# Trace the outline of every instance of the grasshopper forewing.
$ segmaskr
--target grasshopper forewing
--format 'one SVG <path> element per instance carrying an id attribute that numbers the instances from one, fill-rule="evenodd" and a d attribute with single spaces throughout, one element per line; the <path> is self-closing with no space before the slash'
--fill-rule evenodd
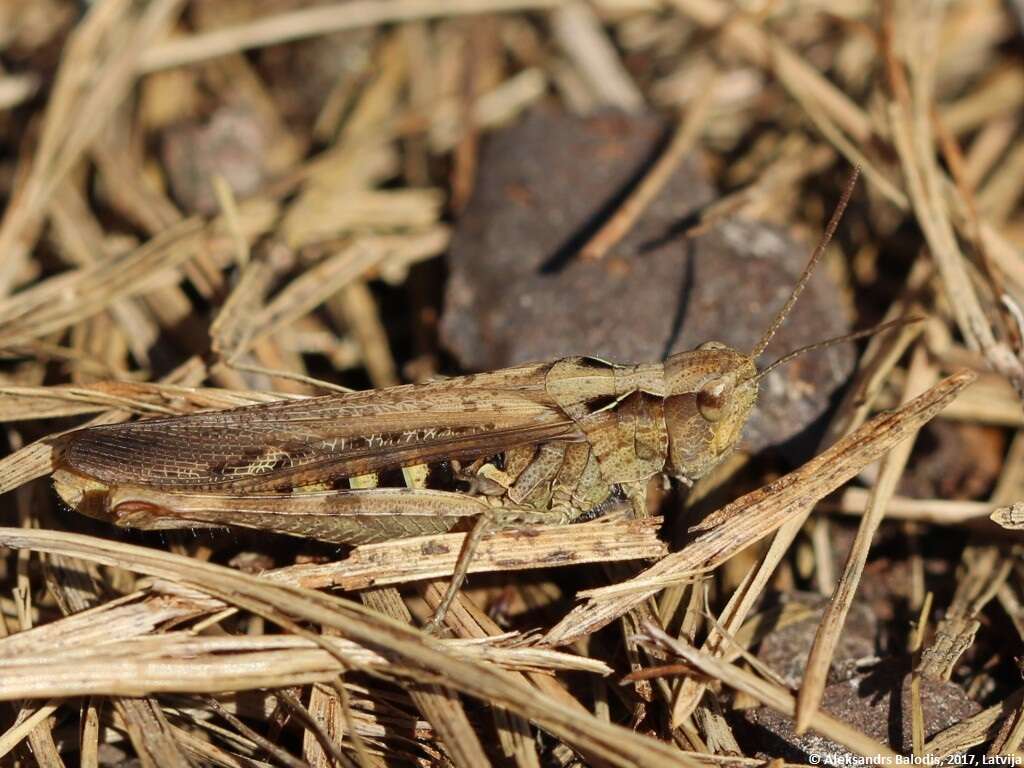
<path id="1" fill-rule="evenodd" d="M 711 342 L 658 363 L 625 366 L 579 357 L 428 383 L 85 429 L 67 435 L 54 481 L 59 494 L 77 510 L 129 527 L 158 528 L 240 525 L 353 545 L 446 531 L 473 517 L 506 524 L 569 522 L 625 502 L 641 510 L 648 479 L 662 472 L 687 483 L 705 474 L 733 449 L 755 402 L 762 375 L 754 363 L 802 290 L 836 226 L 852 190 L 854 175 L 796 288 L 751 355 Z M 441 474 L 438 461 L 455 465 L 463 490 L 432 480 L 424 464 Z M 401 469 L 410 487 L 380 487 L 382 473 Z"/>

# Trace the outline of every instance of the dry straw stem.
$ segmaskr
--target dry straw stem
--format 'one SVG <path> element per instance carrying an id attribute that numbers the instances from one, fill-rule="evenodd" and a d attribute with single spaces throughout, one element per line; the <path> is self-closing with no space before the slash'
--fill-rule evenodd
<path id="1" fill-rule="evenodd" d="M 42 724 L 59 709 L 61 702 L 54 701 L 37 708 L 10 728 L 0 736 L 0 759 L 5 756 L 28 736 L 30 732 Z"/>
<path id="2" fill-rule="evenodd" d="M 713 76 L 706 89 L 697 98 L 677 127 L 669 144 L 650 170 L 614 214 L 580 250 L 580 258 L 594 260 L 603 258 L 628 232 L 669 180 L 684 157 L 694 149 L 710 113 L 715 93 L 715 82 Z"/>
<path id="3" fill-rule="evenodd" d="M 1021 716 L 1024 712 L 1020 706 L 1014 717 L 1013 727 L 1001 745 L 998 739 L 988 750 L 988 755 L 1010 755 L 1015 756 L 1024 736 L 1024 721 L 1022 721 Z"/>
<path id="4" fill-rule="evenodd" d="M 60 186 L 50 206 L 50 219 L 61 256 L 75 267 L 84 267 L 115 257 L 107 243 L 102 226 L 90 209 L 85 194 L 66 180 Z M 149 351 L 159 338 L 159 328 L 142 306 L 135 301 L 121 300 L 112 305 L 111 311 L 133 355 L 144 365 L 149 364 Z M 162 291 L 176 291 L 180 289 L 170 288 Z"/>
<path id="5" fill-rule="evenodd" d="M 487 764 L 486 754 L 455 690 L 441 685 L 430 685 L 409 690 L 410 697 L 429 722 L 457 766 Z M 399 592 L 393 588 L 369 589 L 359 596 L 367 606 L 400 622 L 411 623 L 412 617 Z M 331 707 L 336 711 L 338 707 Z"/>
<path id="6" fill-rule="evenodd" d="M 342 638 L 326 638 L 329 651 L 305 639 L 288 635 L 196 636 L 189 632 L 174 632 L 109 640 L 111 632 L 99 638 L 92 638 L 87 646 L 70 632 L 70 625 L 56 641 L 18 652 L 0 645 L 0 667 L 3 671 L 0 699 L 42 698 L 50 696 L 109 695 L 138 696 L 161 692 L 206 693 L 298 686 L 316 682 L 328 683 L 346 670 L 339 656 L 384 676 L 390 672 L 389 657 Z M 572 671 L 606 675 L 612 670 L 602 663 L 542 649 L 509 647 L 444 640 L 444 652 L 473 664 L 486 663 L 500 668 L 522 672 Z M 39 642 L 40 638 L 29 629 L 25 634 Z"/>
<path id="7" fill-rule="evenodd" d="M 907 465 L 916 435 L 912 433 L 889 452 L 882 461 L 879 474 L 846 562 L 842 576 L 834 591 L 819 625 L 810 651 L 797 701 L 795 722 L 797 733 L 804 733 L 818 709 L 827 683 L 828 671 L 867 560 L 873 538 L 884 517 L 888 504 Z M 937 377 L 937 373 L 927 360 L 924 348 L 918 345 L 913 355 L 902 398 L 906 402 L 926 391 Z"/>
<path id="8" fill-rule="evenodd" d="M 196 63 L 224 55 L 354 28 L 375 26 L 429 18 L 498 13 L 552 8 L 562 4 L 565 0 L 444 0 L 357 0 L 273 15 L 249 23 L 235 25 L 228 28 L 194 35 L 152 47 L 139 62 L 140 71 L 149 72 Z"/>
<path id="9" fill-rule="evenodd" d="M 1010 574 L 1013 561 L 1000 545 L 967 544 L 962 554 L 957 586 L 953 598 L 927 647 L 923 650 L 917 670 L 924 677 L 936 680 L 949 680 L 955 667 L 963 653 L 969 649 L 981 624 L 978 618 L 986 604 L 994 598 Z"/>
<path id="10" fill-rule="evenodd" d="M 172 735 L 170 725 L 161 706 L 152 698 L 132 698 L 112 697 L 111 704 L 122 720 L 122 730 L 126 731 L 135 751 L 144 762 L 164 766 L 188 766 L 189 762 L 177 740 Z M 55 555 L 43 558 L 45 580 L 49 591 L 54 598 L 60 611 L 66 615 L 80 614 L 99 601 L 99 588 L 94 571 L 87 562 L 72 557 Z M 30 742 L 34 751 L 38 749 L 30 736 Z M 22 623 L 22 630 L 32 630 L 26 624 Z"/>
<path id="11" fill-rule="evenodd" d="M 251 341 L 286 325 L 306 314 L 339 290 L 373 269 L 380 269 L 389 259 L 408 265 L 440 253 L 447 246 L 449 234 L 446 227 L 434 226 L 422 232 L 408 235 L 385 235 L 361 237 L 342 247 L 326 259 L 301 274 L 273 297 L 251 322 Z"/>
<path id="12" fill-rule="evenodd" d="M 163 710 L 154 699 L 119 698 L 113 702 L 113 708 L 119 717 L 121 730 L 126 731 L 133 747 L 143 764 L 172 768 L 192 768 L 192 763 L 185 753 L 184 747 L 175 729 L 170 725 Z"/>
<path id="13" fill-rule="evenodd" d="M 912 434 L 957 396 L 976 377 L 972 371 L 964 370 L 954 374 L 895 412 L 881 414 L 795 471 L 719 510 L 713 517 L 721 523 L 692 542 L 681 551 L 670 555 L 636 577 L 620 584 L 580 593 L 588 601 L 575 609 L 545 636 L 545 642 L 557 645 L 573 641 L 593 632 L 641 603 L 660 589 L 716 567 L 730 557 L 774 531 L 798 513 L 854 476 L 862 469 L 885 454 L 890 448 Z"/>
<path id="14" fill-rule="evenodd" d="M 240 270 L 237 282 L 221 306 L 209 330 L 211 348 L 222 360 L 233 361 L 248 350 L 253 340 L 251 323 L 253 315 L 260 311 L 275 279 L 280 272 L 270 258 L 257 257 L 248 261 Z"/>
<path id="15" fill-rule="evenodd" d="M 339 653 L 329 639 L 301 628 L 297 622 L 306 622 L 335 630 L 338 635 L 389 658 L 388 677 L 413 682 L 440 682 L 491 704 L 520 714 L 585 754 L 613 765 L 679 766 L 679 755 L 673 748 L 582 712 L 489 665 L 456 658 L 445 652 L 439 641 L 401 622 L 393 621 L 351 602 L 306 589 L 276 584 L 232 569 L 168 553 L 57 531 L 0 528 L 0 546 L 59 554 L 166 579 L 203 592 L 251 612 L 305 638 L 339 659 L 348 669 L 360 669 L 374 674 L 357 659 Z"/>
<path id="16" fill-rule="evenodd" d="M 33 341 L 64 329 L 109 307 L 118 300 L 141 295 L 162 287 L 175 284 L 180 278 L 177 269 L 201 253 L 218 255 L 226 261 L 233 247 L 230 241 L 223 237 L 219 221 L 207 223 L 197 218 L 190 218 L 168 229 L 141 247 L 103 262 L 56 275 L 0 302 L 0 330 L 5 344 L 16 345 Z M 243 232 L 252 240 L 268 231 L 276 214 L 276 205 L 259 202 L 241 207 Z"/>
<path id="17" fill-rule="evenodd" d="M 1024 367 L 1004 343 L 997 341 L 972 284 L 949 217 L 936 157 L 935 141 L 932 129 L 932 93 L 935 59 L 938 48 L 935 40 L 941 20 L 941 8 L 930 2 L 924 20 L 915 15 L 913 37 L 918 42 L 917 51 L 909 63 L 909 89 L 902 79 L 903 73 L 894 59 L 889 62 L 893 99 L 886 107 L 896 150 L 900 159 L 909 196 L 918 221 L 943 279 L 958 326 L 972 348 L 980 349 L 995 369 L 1008 376 L 1020 392 L 1024 393 Z"/>
<path id="18" fill-rule="evenodd" d="M 808 178 L 819 176 L 835 164 L 836 152 L 829 146 L 811 143 L 808 139 L 798 134 L 786 137 L 777 157 L 768 165 L 759 171 L 758 176 L 745 186 L 723 195 L 710 203 L 699 211 L 697 221 L 684 233 L 689 237 L 695 237 L 738 215 L 760 218 L 778 200 L 794 194 L 800 183 Z"/>
<path id="19" fill-rule="evenodd" d="M 359 280 L 346 285 L 337 295 L 327 300 L 327 312 L 350 329 L 359 346 L 362 359 L 374 388 L 384 388 L 401 384 L 386 330 L 372 292 L 364 280 Z"/>
<path id="20" fill-rule="evenodd" d="M 981 371 L 975 383 L 942 414 L 942 419 L 1020 429 L 1024 427 L 1024 413 L 1015 392 L 1004 376 L 989 372 Z M 892 405 L 891 399 L 884 397 L 880 400 L 887 405 Z"/>
<path id="21" fill-rule="evenodd" d="M 918 669 L 920 675 L 934 679 L 948 680 L 962 655 L 970 647 L 981 624 L 979 618 L 985 605 L 998 595 L 1010 577 L 1012 569 L 1019 558 L 1019 547 L 1009 548 L 997 545 L 986 545 L 971 543 L 963 550 L 957 587 L 952 600 L 936 630 L 934 638 L 924 651 Z M 1015 505 L 1024 494 L 1024 438 L 1018 432 L 1005 459 L 1005 467 L 989 500 L 991 506 Z"/>
<path id="22" fill-rule="evenodd" d="M 552 34 L 569 57 L 600 104 L 630 112 L 641 111 L 645 105 L 644 96 L 634 83 L 628 71 L 621 62 L 619 55 L 602 26 L 600 19 L 588 3 L 581 0 L 575 0 L 559 6 L 551 15 Z"/>
<path id="23" fill-rule="evenodd" d="M 491 90 L 480 95 L 472 106 L 471 117 L 474 124 L 481 130 L 503 125 L 543 97 L 547 93 L 548 82 L 544 73 L 539 68 L 530 68 L 515 74 Z M 453 98 L 441 99 L 427 110 L 430 122 L 429 142 L 431 150 L 439 154 L 453 149 L 457 141 L 462 124 L 459 119 L 458 102 Z M 410 115 L 412 126 L 420 120 Z"/>
<path id="24" fill-rule="evenodd" d="M 520 570 L 532 568 L 662 557 L 667 549 L 657 536 L 661 518 L 650 518 L 635 520 L 617 517 L 570 526 L 539 526 L 526 529 L 504 531 L 486 535 L 475 551 L 468 572 Z M 289 566 L 267 574 L 268 578 L 278 579 L 310 588 L 334 587 L 350 590 L 449 576 L 453 573 L 466 533 L 455 533 L 409 538 L 358 547 L 345 560 L 333 563 Z"/>
<path id="25" fill-rule="evenodd" d="M 702 26 L 721 30 L 723 43 L 729 45 L 760 67 L 770 70 L 791 94 L 805 93 L 816 102 L 858 142 L 865 143 L 872 135 L 873 131 L 870 119 L 858 106 L 788 46 L 763 30 L 754 19 L 736 13 L 733 5 L 717 0 L 672 0 L 673 6 Z"/>
<path id="26" fill-rule="evenodd" d="M 32 73 L 0 76 L 0 110 L 9 109 L 31 98 L 38 90 L 40 83 L 40 78 Z"/>
<path id="27" fill-rule="evenodd" d="M 703 651 L 728 660 L 739 654 L 733 643 L 729 643 L 729 633 L 739 636 L 749 613 L 753 610 L 776 568 L 786 555 L 798 530 L 802 528 L 812 505 L 803 505 L 793 518 L 779 529 L 757 567 L 750 570 L 735 590 L 703 643 Z M 672 710 L 672 724 L 677 727 L 694 713 L 706 689 L 706 682 L 696 677 L 684 677 L 677 689 Z"/>
<path id="28" fill-rule="evenodd" d="M 134 84 L 140 57 L 144 50 L 171 25 L 183 4 L 183 0 L 158 0 L 147 5 L 137 19 L 132 16 L 133 4 L 123 0 L 109 0 L 95 5 L 69 39 L 48 104 L 40 141 L 27 177 L 6 209 L 0 227 L 0 251 L 4 256 L 0 272 L 0 294 L 10 293 L 14 280 L 36 241 L 50 198 L 65 175 L 79 159 Z M 85 77 L 83 73 L 96 73 L 95 78 Z"/>
<path id="29" fill-rule="evenodd" d="M 463 594 L 459 593 L 452 605 L 445 620 L 446 625 L 456 636 L 466 639 L 482 640 L 499 636 L 503 633 L 494 620 Z M 550 675 L 534 673 L 528 673 L 523 677 L 543 692 L 570 709 L 586 712 L 583 706 L 561 683 Z M 422 594 L 430 610 L 434 611 L 446 595 L 447 585 L 440 582 L 434 582 L 427 585 Z"/>
<path id="30" fill-rule="evenodd" d="M 956 525 L 985 520 L 997 510 L 996 506 L 986 501 L 959 500 L 936 498 L 916 498 L 894 495 L 889 501 L 886 511 L 887 518 L 894 520 L 903 520 L 938 525 Z M 822 508 L 826 511 L 858 516 L 862 516 L 871 493 L 868 489 L 851 487 L 842 491 L 836 502 L 825 501 Z M 995 530 L 989 526 L 985 526 L 990 533 Z"/>
<path id="31" fill-rule="evenodd" d="M 872 337 L 860 361 L 853 381 L 846 391 L 821 443 L 826 446 L 863 424 L 878 401 L 886 384 L 899 361 L 913 342 L 926 329 L 921 323 L 908 323 L 894 329 L 890 332 Z M 920 304 L 920 295 L 932 276 L 932 266 L 920 255 L 914 262 L 905 282 L 905 288 L 900 297 L 890 305 L 883 319 L 887 323 L 902 317 L 922 316 L 924 312 Z M 949 405 L 954 405 L 965 393 L 971 391 L 970 386 Z"/>
<path id="32" fill-rule="evenodd" d="M 238 718 L 223 706 L 214 697 L 206 697 L 206 703 L 209 708 L 220 717 L 225 720 L 241 735 L 260 747 L 276 760 L 289 768 L 307 768 L 309 764 L 296 758 L 251 728 L 242 720 Z"/>
<path id="33" fill-rule="evenodd" d="M 82 412 L 77 406 L 88 407 L 92 412 L 116 409 L 144 415 L 179 415 L 205 409 L 224 409 L 285 399 L 302 399 L 296 396 L 250 390 L 234 390 L 206 387 L 187 387 L 149 382 L 106 381 L 82 386 L 60 385 L 49 387 L 8 387 L 0 388 L 4 400 L 11 398 L 2 413 L 4 421 L 16 421 L 31 418 L 31 410 L 36 409 L 59 416 Z M 60 404 L 68 406 L 68 412 L 61 411 Z"/>

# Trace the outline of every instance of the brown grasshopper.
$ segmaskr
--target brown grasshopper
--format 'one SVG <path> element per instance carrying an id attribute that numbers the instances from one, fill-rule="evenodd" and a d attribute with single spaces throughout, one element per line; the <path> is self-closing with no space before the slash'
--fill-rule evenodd
<path id="1" fill-rule="evenodd" d="M 57 492 L 78 511 L 125 526 L 149 529 L 241 526 L 354 545 L 449 531 L 477 518 L 476 539 L 486 527 L 570 523 L 626 502 L 642 515 L 647 481 L 661 472 L 688 484 L 707 473 L 734 448 L 756 400 L 761 379 L 769 370 L 809 348 L 789 354 L 760 372 L 754 363 L 797 299 L 836 228 L 853 188 L 854 175 L 792 294 L 749 355 L 712 341 L 654 364 L 620 365 L 581 356 L 428 383 L 82 429 L 68 434 L 54 479 Z M 470 493 L 427 487 L 428 465 L 456 463 L 471 486 Z M 448 595 L 452 596 L 467 566 L 475 537 L 469 536 Z M 379 487 L 380 472 L 402 470 L 407 487 Z"/>

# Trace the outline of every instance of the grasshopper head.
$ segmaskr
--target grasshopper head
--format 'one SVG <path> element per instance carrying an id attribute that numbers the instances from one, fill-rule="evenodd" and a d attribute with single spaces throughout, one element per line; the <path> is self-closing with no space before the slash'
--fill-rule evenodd
<path id="1" fill-rule="evenodd" d="M 843 341 L 876 333 L 886 328 L 906 323 L 902 320 L 804 347 L 783 356 L 759 372 L 755 363 L 787 316 L 805 287 L 834 233 L 851 196 L 859 171 L 854 169 L 821 239 L 786 302 L 777 313 L 749 355 L 742 354 L 721 343 L 709 342 L 692 351 L 673 355 L 664 364 L 666 388 L 665 415 L 669 439 L 669 453 L 665 471 L 682 480 L 692 480 L 701 477 L 718 464 L 734 447 L 756 401 L 760 380 L 773 369 L 806 352 Z"/>
<path id="2" fill-rule="evenodd" d="M 757 370 L 752 358 L 717 342 L 708 342 L 691 351 L 673 355 L 665 361 L 666 395 L 664 407 L 669 439 L 669 452 L 666 472 L 682 480 L 693 480 L 704 475 L 722 460 L 735 446 L 757 398 L 758 388 Z"/>

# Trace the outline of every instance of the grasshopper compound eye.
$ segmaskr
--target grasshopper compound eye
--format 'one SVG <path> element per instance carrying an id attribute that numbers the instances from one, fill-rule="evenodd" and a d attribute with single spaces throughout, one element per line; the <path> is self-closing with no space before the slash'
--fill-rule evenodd
<path id="1" fill-rule="evenodd" d="M 697 395 L 696 401 L 699 413 L 707 422 L 717 422 L 723 417 L 724 409 L 730 387 L 728 382 L 719 378 L 710 381 L 701 388 Z"/>

